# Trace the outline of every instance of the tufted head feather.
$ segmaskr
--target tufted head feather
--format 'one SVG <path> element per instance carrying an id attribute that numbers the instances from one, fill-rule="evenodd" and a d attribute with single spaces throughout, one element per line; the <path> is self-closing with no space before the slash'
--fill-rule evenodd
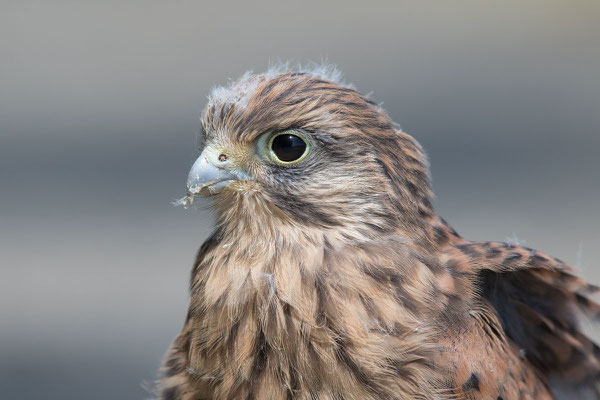
<path id="1" fill-rule="evenodd" d="M 341 81 L 341 74 L 331 67 L 294 71 L 279 66 L 261 74 L 247 73 L 227 86 L 213 89 L 202 117 L 202 133 L 206 146 L 215 148 L 228 158 L 228 168 L 235 168 L 248 178 L 232 183 L 215 195 L 216 204 L 221 213 L 223 221 L 264 214 L 269 220 L 261 222 L 268 225 L 275 218 L 297 225 L 330 229 L 344 229 L 355 236 L 368 237 L 400 231 L 420 231 L 414 227 L 424 226 L 427 218 L 435 216 L 432 206 L 427 161 L 423 150 L 413 138 L 399 130 L 386 113 L 372 100 Z M 257 150 L 262 136 L 292 129 L 307 140 L 310 150 L 301 162 L 285 165 L 262 158 Z"/>
<path id="2" fill-rule="evenodd" d="M 236 80 L 230 81 L 228 85 L 222 86 L 215 86 L 208 97 L 210 106 L 211 103 L 220 104 L 230 103 L 231 104 L 236 103 L 238 107 L 246 107 L 251 96 L 255 93 L 258 83 L 262 80 L 267 80 L 289 72 L 294 72 L 303 73 L 322 80 L 331 82 L 347 88 L 354 88 L 353 85 L 343 82 L 341 71 L 329 64 L 317 64 L 305 66 L 299 65 L 295 68 L 291 68 L 289 63 L 278 63 L 270 66 L 266 72 L 259 74 L 255 74 L 251 71 L 247 71 L 246 73 Z"/>

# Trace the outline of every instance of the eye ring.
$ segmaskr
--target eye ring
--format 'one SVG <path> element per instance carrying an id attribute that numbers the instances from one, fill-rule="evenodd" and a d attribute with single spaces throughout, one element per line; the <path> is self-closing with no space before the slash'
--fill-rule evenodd
<path id="1" fill-rule="evenodd" d="M 267 150 L 271 159 L 280 164 L 287 165 L 299 163 L 306 157 L 310 150 L 310 146 L 309 142 L 302 134 L 295 130 L 286 130 L 272 135 L 269 140 L 267 146 Z M 274 143 L 278 150 L 274 149 Z M 300 139 L 302 143 L 298 142 L 297 139 Z"/>

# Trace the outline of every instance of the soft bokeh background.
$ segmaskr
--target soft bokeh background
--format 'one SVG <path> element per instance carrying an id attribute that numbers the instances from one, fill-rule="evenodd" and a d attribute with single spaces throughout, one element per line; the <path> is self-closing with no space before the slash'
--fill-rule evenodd
<path id="1" fill-rule="evenodd" d="M 194 253 L 211 229 L 211 217 L 203 211 L 174 208 L 169 202 L 183 195 L 187 172 L 195 157 L 199 114 L 211 86 L 239 76 L 248 69 L 259 71 L 278 59 L 299 62 L 328 60 L 342 68 L 347 79 L 382 103 L 396 121 L 423 144 L 430 156 L 439 211 L 466 237 L 491 240 L 518 239 L 579 266 L 585 276 L 600 283 L 600 3 L 594 0 L 436 1 L 239 2 L 147 1 L 0 1 L 0 399 L 145 399 L 144 382 L 151 382 L 162 355 L 183 322 L 187 304 L 187 281 Z"/>

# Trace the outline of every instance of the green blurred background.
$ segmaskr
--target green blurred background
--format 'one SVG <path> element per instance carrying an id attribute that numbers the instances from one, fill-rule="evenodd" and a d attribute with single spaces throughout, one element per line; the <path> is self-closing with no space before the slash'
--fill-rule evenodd
<path id="1" fill-rule="evenodd" d="M 438 211 L 464 236 L 475 239 L 519 240 L 577 265 L 585 276 L 600 283 L 600 158 L 600 3 L 594 0 L 446 1 L 227 2 L 161 1 L 0 1 L 0 399 L 143 399 L 149 396 L 143 385 L 151 382 L 165 350 L 182 325 L 187 305 L 187 279 L 195 251 L 211 230 L 212 218 L 205 210 L 174 208 L 169 202 L 183 195 L 187 172 L 198 153 L 196 142 L 200 112 L 210 88 L 250 70 L 261 71 L 280 59 L 300 62 L 328 60 L 344 71 L 346 79 L 382 103 L 395 121 L 421 142 L 430 155 Z"/>

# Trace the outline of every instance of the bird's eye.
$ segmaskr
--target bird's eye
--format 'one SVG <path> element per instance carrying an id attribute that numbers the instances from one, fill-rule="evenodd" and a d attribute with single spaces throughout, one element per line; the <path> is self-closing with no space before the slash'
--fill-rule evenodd
<path id="1" fill-rule="evenodd" d="M 308 152 L 309 146 L 307 141 L 296 133 L 296 131 L 285 131 L 277 134 L 272 137 L 269 143 L 269 148 L 272 155 L 279 162 L 286 164 L 299 162 L 305 157 Z"/>

